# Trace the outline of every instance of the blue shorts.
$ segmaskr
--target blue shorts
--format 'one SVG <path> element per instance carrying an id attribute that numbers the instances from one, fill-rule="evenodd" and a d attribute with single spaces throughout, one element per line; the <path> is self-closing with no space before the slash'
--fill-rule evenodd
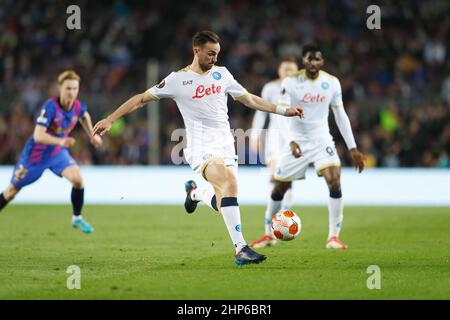
<path id="1" fill-rule="evenodd" d="M 76 161 L 72 158 L 68 150 L 64 148 L 61 148 L 60 152 L 51 157 L 41 162 L 37 163 L 30 164 L 30 162 L 27 155 L 22 155 L 20 159 L 16 165 L 11 179 L 11 183 L 16 189 L 20 189 L 25 186 L 31 184 L 40 178 L 42 174 L 46 169 L 50 169 L 52 172 L 62 178 L 61 174 L 66 167 L 77 165 Z"/>

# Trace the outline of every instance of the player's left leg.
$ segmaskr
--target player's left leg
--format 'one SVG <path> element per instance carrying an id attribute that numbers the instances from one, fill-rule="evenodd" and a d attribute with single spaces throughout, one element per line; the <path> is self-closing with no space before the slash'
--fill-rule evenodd
<path id="1" fill-rule="evenodd" d="M 79 167 L 76 164 L 71 166 L 67 167 L 61 172 L 61 176 L 65 178 L 72 184 L 71 199 L 73 210 L 72 221 L 72 225 L 74 228 L 78 228 L 85 233 L 92 233 L 95 229 L 82 217 L 82 210 L 84 203 L 84 184 Z"/>
<path id="2" fill-rule="evenodd" d="M 339 234 L 341 230 L 343 221 L 343 207 L 342 194 L 340 180 L 341 170 L 340 166 L 331 166 L 321 170 L 319 174 L 324 177 L 328 186 L 329 192 L 329 200 L 328 204 L 329 216 L 329 230 L 328 239 L 326 247 L 330 249 L 347 249 L 348 245 L 339 240 Z"/>
<path id="3" fill-rule="evenodd" d="M 284 210 L 290 210 L 292 207 L 293 200 L 292 199 L 292 182 L 291 182 L 288 189 L 287 189 L 285 193 L 282 201 L 281 208 Z"/>
<path id="4" fill-rule="evenodd" d="M 290 209 L 292 206 L 292 183 L 290 180 L 288 189 L 284 192 L 284 195 L 281 204 L 281 208 L 285 210 Z M 271 179 L 270 178 L 271 191 L 275 187 L 276 181 L 274 178 L 276 172 L 277 164 L 277 158 L 274 156 L 268 163 L 269 169 L 270 167 Z"/>
<path id="5" fill-rule="evenodd" d="M 73 210 L 72 221 L 72 225 L 74 228 L 78 228 L 85 233 L 92 233 L 94 229 L 84 218 L 82 215 L 82 210 L 84 203 L 84 184 L 79 167 L 74 159 L 72 158 L 67 149 L 61 149 L 60 153 L 53 156 L 49 164 L 49 169 L 58 176 L 66 178 L 72 185 L 71 199 Z"/>
<path id="6" fill-rule="evenodd" d="M 262 248 L 268 246 L 274 246 L 277 242 L 272 230 L 271 223 L 273 216 L 281 209 L 282 203 L 283 198 L 291 185 L 291 181 L 278 181 L 274 180 L 274 186 L 272 190 L 271 195 L 266 208 L 265 215 L 265 234 L 260 238 L 252 242 L 250 246 L 253 248 Z"/>
<path id="7" fill-rule="evenodd" d="M 222 158 L 217 157 L 208 162 L 205 166 L 203 173 L 204 178 L 213 186 L 219 196 L 220 203 L 219 208 L 230 236 L 235 248 L 236 254 L 235 264 L 240 265 L 252 263 L 259 263 L 265 260 L 266 256 L 256 253 L 249 247 L 244 239 L 242 232 L 240 210 L 237 198 L 238 191 L 236 165 L 226 165 Z"/>

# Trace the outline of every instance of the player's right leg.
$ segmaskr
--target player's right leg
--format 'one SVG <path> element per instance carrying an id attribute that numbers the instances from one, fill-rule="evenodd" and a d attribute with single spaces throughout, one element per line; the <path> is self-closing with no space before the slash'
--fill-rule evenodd
<path id="1" fill-rule="evenodd" d="M 230 236 L 234 245 L 236 253 L 235 264 L 240 265 L 263 262 L 266 258 L 266 256 L 254 252 L 247 244 L 242 234 L 240 211 L 239 205 L 237 199 L 238 187 L 236 174 L 232 166 L 226 166 L 224 161 L 220 158 L 214 158 L 206 164 L 203 173 L 204 177 L 212 185 L 219 195 L 219 207 Z"/>
<path id="2" fill-rule="evenodd" d="M 184 205 L 186 212 L 190 214 L 195 211 L 199 202 L 202 201 L 215 211 L 218 212 L 216 192 L 208 188 L 198 188 L 196 183 L 192 180 L 188 180 L 190 181 L 185 182 L 185 186 L 186 196 Z"/>
<path id="3" fill-rule="evenodd" d="M 16 188 L 11 184 L 10 183 L 3 193 L 0 194 L 0 211 L 9 203 L 11 202 L 20 190 Z"/>
<path id="4" fill-rule="evenodd" d="M 21 158 L 15 167 L 10 183 L 4 192 L 0 194 L 0 211 L 10 202 L 11 202 L 20 190 L 24 187 L 34 182 L 39 179 L 43 172 L 46 168 L 45 164 L 40 164 L 30 165 L 26 158 Z"/>
<path id="5" fill-rule="evenodd" d="M 218 212 L 218 205 L 217 196 L 218 192 L 209 188 L 199 188 L 193 180 L 189 180 L 184 184 L 186 195 L 184 205 L 186 212 L 190 214 L 195 211 L 199 202 L 203 202 L 215 211 Z M 201 152 L 194 152 L 190 149 L 186 148 L 184 151 L 184 155 L 190 165 L 194 171 L 204 176 L 204 169 L 209 160 L 204 157 L 207 155 L 213 156 L 211 153 L 201 150 Z M 233 158 L 235 154 L 234 145 L 232 146 L 226 147 L 220 150 L 214 150 L 209 152 L 215 152 L 223 153 L 225 149 L 228 153 L 228 157 Z"/>

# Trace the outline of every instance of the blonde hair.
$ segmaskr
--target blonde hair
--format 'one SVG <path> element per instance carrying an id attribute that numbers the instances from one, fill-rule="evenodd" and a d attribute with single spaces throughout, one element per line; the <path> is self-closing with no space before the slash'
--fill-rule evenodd
<path id="1" fill-rule="evenodd" d="M 71 70 L 67 70 L 58 75 L 57 81 L 58 79 L 58 84 L 60 85 L 66 80 L 76 80 L 80 82 L 81 78 L 80 77 L 75 71 Z"/>

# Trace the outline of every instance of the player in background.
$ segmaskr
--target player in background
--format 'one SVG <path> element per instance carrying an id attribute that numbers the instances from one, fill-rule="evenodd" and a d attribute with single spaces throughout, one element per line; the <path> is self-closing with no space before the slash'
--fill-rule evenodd
<path id="1" fill-rule="evenodd" d="M 329 109 L 332 109 L 338 128 L 344 139 L 355 167 L 361 172 L 364 168 L 364 156 L 357 148 L 348 117 L 343 106 L 341 86 L 337 78 L 319 69 L 325 64 L 321 51 L 317 45 L 310 44 L 304 46 L 302 54 L 302 62 L 305 67 L 294 76 L 286 78 L 282 83 L 280 103 L 287 104 L 299 104 L 305 111 L 305 117 L 288 119 L 289 125 L 287 129 L 290 143 L 286 145 L 277 164 L 275 175 L 276 182 L 272 192 L 267 210 L 271 217 L 280 210 L 283 197 L 293 180 L 304 179 L 309 164 L 313 164 L 318 175 L 324 177 L 328 186 L 329 194 L 328 208 L 329 212 L 329 233 L 326 248 L 335 249 L 345 249 L 349 247 L 339 239 L 339 234 L 342 227 L 343 217 L 343 205 L 340 178 L 340 160 L 336 150 L 334 141 L 330 133 L 328 122 Z M 270 232 L 266 236 L 274 237 Z"/>
<path id="2" fill-rule="evenodd" d="M 253 151 L 257 153 L 258 149 L 260 134 L 266 122 L 267 116 L 269 116 L 269 124 L 266 136 L 265 145 L 265 162 L 269 169 L 270 175 L 270 185 L 272 190 L 274 181 L 273 178 L 277 161 L 282 149 L 282 146 L 289 143 L 286 139 L 285 131 L 287 118 L 273 113 L 268 113 L 257 110 L 255 113 L 252 124 L 252 129 L 250 139 L 250 146 Z M 283 79 L 294 74 L 298 71 L 298 66 L 294 58 L 284 58 L 281 62 L 278 68 L 278 79 L 271 81 L 264 85 L 262 90 L 261 97 L 275 104 L 279 101 L 281 89 L 281 83 Z M 251 243 L 251 248 L 258 248 L 276 244 L 277 240 L 270 236 L 270 223 L 271 215 L 266 209 L 265 236 Z M 281 205 L 282 209 L 290 209 L 292 205 L 292 195 L 291 193 L 292 183 L 284 195 Z"/>
<path id="3" fill-rule="evenodd" d="M 48 99 L 44 104 L 37 120 L 33 135 L 28 140 L 15 167 L 10 183 L 4 192 L 0 194 L 0 211 L 18 194 L 22 188 L 33 183 L 38 180 L 46 169 L 50 169 L 53 173 L 68 180 L 72 185 L 71 198 L 73 210 L 72 221 L 72 226 L 79 229 L 85 233 L 92 233 L 95 229 L 82 217 L 82 209 L 84 201 L 84 183 L 78 165 L 67 150 L 76 143 L 75 139 L 68 136 L 79 121 L 88 135 L 92 144 L 97 148 L 101 146 L 102 140 L 99 135 L 94 135 L 91 118 L 87 110 L 87 106 L 77 99 L 79 88 L 80 78 L 74 71 L 66 70 L 58 76 L 59 96 Z"/>
<path id="4" fill-rule="evenodd" d="M 192 213 L 196 208 L 199 201 L 203 201 L 216 211 L 220 211 L 222 215 L 235 249 L 235 264 L 240 265 L 251 263 L 258 263 L 266 259 L 266 256 L 254 252 L 247 244 L 242 234 L 240 211 L 237 196 L 238 192 L 237 179 L 237 158 L 228 118 L 227 98 L 229 94 L 236 100 L 248 107 L 268 112 L 275 112 L 288 116 L 302 116 L 302 110 L 295 107 L 278 106 L 248 92 L 237 82 L 226 68 L 215 65 L 220 51 L 220 39 L 216 33 L 209 31 L 202 31 L 195 34 L 192 40 L 192 44 L 194 57 L 191 65 L 177 72 L 173 72 L 157 85 L 140 94 L 133 96 L 110 115 L 96 124 L 93 132 L 102 135 L 109 130 L 114 122 L 119 118 L 141 107 L 148 102 L 165 98 L 170 98 L 175 101 L 183 118 L 186 130 L 187 145 L 184 151 L 185 158 L 195 172 L 199 173 L 214 187 L 214 192 L 197 188 L 195 182 L 189 180 L 185 185 L 186 195 L 185 208 L 188 213 Z"/>

